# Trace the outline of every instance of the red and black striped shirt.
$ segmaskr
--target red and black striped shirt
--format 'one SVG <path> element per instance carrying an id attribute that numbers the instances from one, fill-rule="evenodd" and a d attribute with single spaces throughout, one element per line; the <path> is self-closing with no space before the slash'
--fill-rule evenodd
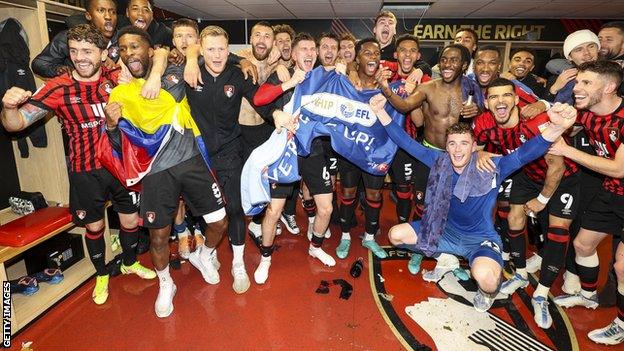
<path id="1" fill-rule="evenodd" d="M 530 139 L 540 134 L 542 130 L 546 128 L 550 122 L 548 115 L 546 113 L 542 113 L 530 120 L 524 121 L 520 121 L 515 127 L 509 128 L 503 128 L 498 125 L 490 111 L 487 111 L 476 118 L 473 124 L 473 128 L 476 140 L 478 144 L 492 143 L 499 146 L 501 151 L 505 155 L 512 153 L 523 144 Z M 543 156 L 534 161 L 525 165 L 522 170 L 529 178 L 539 184 L 543 184 L 546 177 L 548 166 Z M 576 173 L 578 170 L 577 164 L 568 159 L 564 159 L 565 165 L 564 178 Z"/>
<path id="2" fill-rule="evenodd" d="M 580 111 L 577 117 L 577 123 L 583 126 L 591 144 L 596 152 L 597 155 L 608 159 L 614 159 L 617 150 L 624 141 L 624 99 L 620 106 L 612 113 L 608 115 L 602 116 L 597 115 L 589 111 Z M 624 186 L 621 178 L 614 178 L 606 176 L 603 185 L 606 190 L 615 194 L 624 196 Z"/>
<path id="3" fill-rule="evenodd" d="M 69 138 L 69 155 L 71 166 L 71 171 L 76 172 L 89 171 L 103 167 L 96 158 L 96 147 L 101 131 L 101 127 L 105 123 L 104 108 L 108 100 L 110 92 L 116 84 L 120 70 L 119 68 L 112 69 L 102 68 L 102 73 L 100 79 L 94 82 L 80 82 L 76 80 L 69 74 L 64 74 L 47 81 L 33 96 L 29 102 L 33 105 L 54 112 L 57 116 Z"/>

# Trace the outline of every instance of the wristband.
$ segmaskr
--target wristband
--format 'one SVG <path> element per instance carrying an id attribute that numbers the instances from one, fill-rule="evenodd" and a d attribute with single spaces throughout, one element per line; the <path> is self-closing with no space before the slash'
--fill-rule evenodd
<path id="1" fill-rule="evenodd" d="M 544 205 L 547 205 L 550 199 L 549 197 L 546 197 L 540 193 L 537 197 L 536 200 Z"/>

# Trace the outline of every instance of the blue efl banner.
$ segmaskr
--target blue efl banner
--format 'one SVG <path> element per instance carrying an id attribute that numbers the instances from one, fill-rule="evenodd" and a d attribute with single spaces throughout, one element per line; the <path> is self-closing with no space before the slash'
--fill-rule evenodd
<path id="1" fill-rule="evenodd" d="M 394 157 L 397 147 L 390 139 L 368 104 L 371 97 L 379 93 L 378 89 L 357 91 L 345 76 L 337 73 L 333 70 L 327 71 L 322 67 L 318 67 L 308 74 L 307 78 L 297 86 L 290 102 L 285 106 L 284 110 L 298 117 L 299 121 L 295 137 L 297 145 L 298 155 L 305 156 L 309 154 L 312 141 L 319 136 L 330 136 L 332 148 L 339 154 L 365 171 L 374 175 L 385 175 Z M 392 118 L 402 125 L 405 117 L 388 103 L 385 108 Z"/>

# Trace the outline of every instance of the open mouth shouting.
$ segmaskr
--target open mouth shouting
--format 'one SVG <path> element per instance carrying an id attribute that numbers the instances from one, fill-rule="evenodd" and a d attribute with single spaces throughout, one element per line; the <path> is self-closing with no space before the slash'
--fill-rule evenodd
<path id="1" fill-rule="evenodd" d="M 311 58 L 305 58 L 303 62 L 303 67 L 301 68 L 305 71 L 309 71 L 312 70 L 314 65 L 314 61 L 313 58 L 309 57 Z"/>
<path id="2" fill-rule="evenodd" d="M 147 24 L 147 23 L 144 18 L 139 17 L 133 24 L 135 27 L 146 30 Z"/>
<path id="3" fill-rule="evenodd" d="M 365 70 L 367 75 L 374 75 L 377 70 L 379 66 L 379 62 L 377 61 L 370 61 L 366 63 Z"/>

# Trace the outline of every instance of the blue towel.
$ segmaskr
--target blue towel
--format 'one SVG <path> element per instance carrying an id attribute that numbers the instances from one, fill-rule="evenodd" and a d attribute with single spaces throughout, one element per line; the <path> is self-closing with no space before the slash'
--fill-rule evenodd
<path id="1" fill-rule="evenodd" d="M 422 220 L 417 246 L 428 256 L 433 255 L 437 250 L 439 239 L 443 235 L 449 213 L 451 196 L 456 196 L 461 202 L 465 202 L 468 197 L 476 197 L 485 195 L 490 191 L 498 171 L 492 173 L 479 171 L 476 167 L 476 153 L 472 153 L 470 162 L 459 177 L 454 189 L 452 187 L 452 179 L 454 171 L 450 157 L 442 155 L 437 159 L 431 170 L 427 183 L 424 214 Z"/>

